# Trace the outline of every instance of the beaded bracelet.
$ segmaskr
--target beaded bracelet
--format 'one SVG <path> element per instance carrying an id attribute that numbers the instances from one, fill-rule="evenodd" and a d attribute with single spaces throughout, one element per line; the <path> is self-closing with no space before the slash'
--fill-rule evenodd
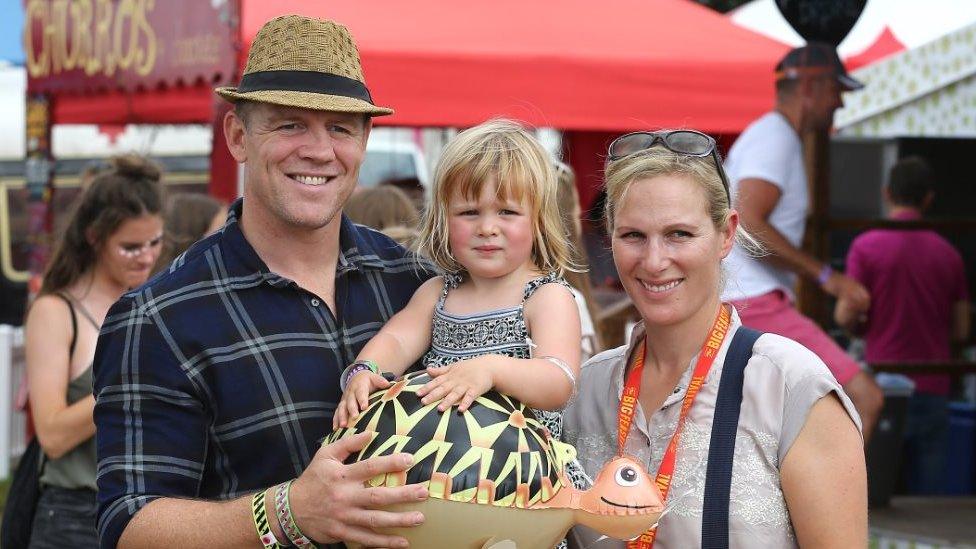
<path id="1" fill-rule="evenodd" d="M 344 392 L 352 377 L 356 374 L 363 371 L 369 371 L 379 374 L 379 369 L 375 362 L 371 360 L 357 360 L 351 364 L 344 370 L 340 376 L 340 389 Z"/>
<path id="2" fill-rule="evenodd" d="M 295 520 L 290 505 L 290 490 L 294 479 L 280 484 L 275 487 L 275 512 L 281 528 L 289 542 L 300 549 L 318 549 L 316 544 L 302 533 Z"/>
<path id="3" fill-rule="evenodd" d="M 278 542 L 271 529 L 267 516 L 265 505 L 266 491 L 262 491 L 254 494 L 252 498 L 252 514 L 254 523 L 259 537 L 264 549 L 282 549 L 283 546 Z"/>

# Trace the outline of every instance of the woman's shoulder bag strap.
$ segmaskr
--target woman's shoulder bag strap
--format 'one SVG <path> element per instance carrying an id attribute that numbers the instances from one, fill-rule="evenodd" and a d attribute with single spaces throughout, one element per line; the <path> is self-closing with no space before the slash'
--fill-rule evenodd
<path id="1" fill-rule="evenodd" d="M 729 545 L 729 506 L 731 481 L 735 442 L 743 390 L 744 370 L 752 354 L 754 343 L 762 333 L 740 325 L 733 337 L 723 366 L 712 426 L 704 493 L 702 525 L 702 549 L 727 549 Z"/>

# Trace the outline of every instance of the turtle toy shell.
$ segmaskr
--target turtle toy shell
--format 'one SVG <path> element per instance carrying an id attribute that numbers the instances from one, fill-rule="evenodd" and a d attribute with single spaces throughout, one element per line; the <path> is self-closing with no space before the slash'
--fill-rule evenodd
<path id="1" fill-rule="evenodd" d="M 573 447 L 552 441 L 549 433 L 528 407 L 511 397 L 492 391 L 480 396 L 465 413 L 459 413 L 456 407 L 443 412 L 438 411 L 437 402 L 423 405 L 415 392 L 432 379 L 425 372 L 407 374 L 388 388 L 371 394 L 366 408 L 345 428 L 338 429 L 325 439 L 327 443 L 365 431 L 376 433 L 368 445 L 345 461 L 351 463 L 372 457 L 404 452 L 414 455 L 414 464 L 404 473 L 379 475 L 368 482 L 374 486 L 401 486 L 407 484 L 426 484 L 432 498 L 526 509 L 549 500 L 568 482 L 562 472 L 566 464 L 575 457 Z"/>
<path id="2" fill-rule="evenodd" d="M 325 441 L 329 443 L 364 431 L 374 434 L 363 450 L 348 457 L 346 463 L 402 452 L 412 453 L 415 463 L 405 472 L 379 474 L 367 482 L 373 486 L 426 485 L 430 497 L 423 501 L 393 504 L 384 509 L 397 512 L 421 511 L 425 522 L 415 527 L 379 528 L 380 532 L 405 537 L 412 547 L 456 549 L 548 549 L 560 542 L 573 524 L 583 524 L 605 535 L 622 540 L 633 539 L 656 523 L 664 510 L 659 491 L 641 463 L 628 456 L 619 456 L 605 463 L 590 490 L 580 491 L 568 483 L 564 467 L 576 456 L 574 447 L 553 439 L 527 406 L 511 397 L 492 391 L 481 396 L 462 414 L 454 407 L 444 412 L 437 411 L 437 401 L 424 406 L 415 392 L 431 379 L 426 373 L 409 374 L 389 387 L 371 394 L 366 408 L 345 428 L 336 430 Z"/>

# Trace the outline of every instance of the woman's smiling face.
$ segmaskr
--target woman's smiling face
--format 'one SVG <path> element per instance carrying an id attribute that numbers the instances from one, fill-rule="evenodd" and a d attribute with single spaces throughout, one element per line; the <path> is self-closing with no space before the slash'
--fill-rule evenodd
<path id="1" fill-rule="evenodd" d="M 648 327 L 676 325 L 688 320 L 704 309 L 713 314 L 708 305 L 720 292 L 720 262 L 731 250 L 735 225 L 734 216 L 723 230 L 717 230 L 708 213 L 706 195 L 703 187 L 688 176 L 676 174 L 637 180 L 630 184 L 615 212 L 612 235 L 612 248 L 614 261 L 623 285 Z"/>

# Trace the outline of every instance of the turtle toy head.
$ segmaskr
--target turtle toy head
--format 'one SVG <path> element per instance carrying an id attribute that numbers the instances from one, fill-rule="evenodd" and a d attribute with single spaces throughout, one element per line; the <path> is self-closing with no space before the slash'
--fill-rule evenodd
<path id="1" fill-rule="evenodd" d="M 620 539 L 631 539 L 639 535 L 657 520 L 665 508 L 659 491 L 655 483 L 640 462 L 627 456 L 618 456 L 605 464 L 591 488 L 581 494 L 577 519 L 581 523 L 608 536 Z"/>

